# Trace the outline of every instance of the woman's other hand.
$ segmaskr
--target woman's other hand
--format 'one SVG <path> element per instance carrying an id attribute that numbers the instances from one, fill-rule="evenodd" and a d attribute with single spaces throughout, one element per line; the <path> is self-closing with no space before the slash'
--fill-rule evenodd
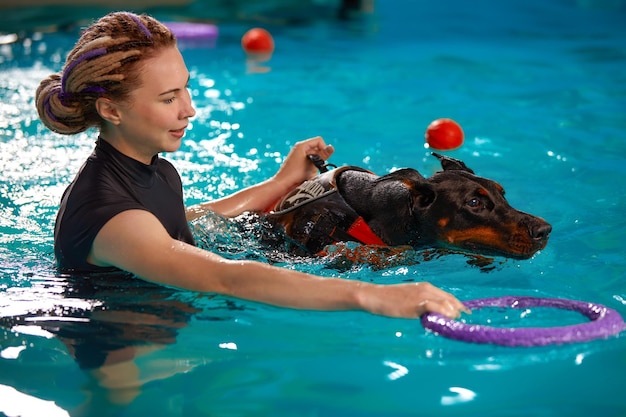
<path id="1" fill-rule="evenodd" d="M 317 155 L 325 161 L 333 154 L 334 150 L 333 146 L 325 143 L 322 137 L 318 136 L 295 143 L 278 171 L 274 176 L 274 180 L 278 182 L 288 190 L 315 176 L 319 172 L 316 166 L 306 157 L 313 154 Z"/>
<path id="2" fill-rule="evenodd" d="M 317 174 L 317 169 L 307 156 L 314 154 L 325 160 L 333 154 L 334 148 L 326 144 L 320 136 L 298 142 L 292 148 L 276 174 L 270 179 L 258 184 L 239 191 L 227 197 L 189 207 L 187 211 L 187 220 L 190 221 L 203 215 L 208 211 L 212 211 L 228 217 L 233 217 L 247 211 L 255 211 L 262 212 L 294 188 Z"/>

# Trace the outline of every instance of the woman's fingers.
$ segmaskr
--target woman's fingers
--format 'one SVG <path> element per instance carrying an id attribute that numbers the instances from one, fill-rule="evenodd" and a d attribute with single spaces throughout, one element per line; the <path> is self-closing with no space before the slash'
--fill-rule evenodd
<path id="1" fill-rule="evenodd" d="M 330 158 L 330 157 L 334 152 L 334 147 L 331 145 L 326 145 L 325 147 L 320 149 L 316 149 L 315 154 L 317 155 L 324 160 L 326 160 Z"/>
<path id="2" fill-rule="evenodd" d="M 315 154 L 319 156 L 325 160 L 329 158 L 334 152 L 334 147 L 331 145 L 327 145 L 324 140 L 321 136 L 317 136 L 312 138 L 307 139 L 296 144 L 295 147 L 302 147 L 304 151 L 305 155 Z"/>
<path id="3" fill-rule="evenodd" d="M 470 312 L 457 298 L 427 282 L 407 284 L 386 284 L 361 285 L 361 291 L 358 298 L 362 309 L 377 314 L 393 317 L 416 318 L 428 312 L 438 313 L 450 318 L 458 318 L 463 312 L 468 313 Z"/>
<path id="4" fill-rule="evenodd" d="M 420 311 L 418 312 L 420 316 L 427 312 L 437 313 L 452 319 L 460 317 L 461 313 L 466 313 L 471 314 L 471 311 L 466 308 L 459 300 L 439 299 L 425 299 L 420 304 Z"/>
<path id="5" fill-rule="evenodd" d="M 309 155 L 316 155 L 326 161 L 334 151 L 333 147 L 325 143 L 322 137 L 318 136 L 295 143 L 276 176 L 284 180 L 293 186 L 299 185 L 300 183 L 317 175 L 318 171 L 316 167 L 309 158 Z"/>
<path id="6" fill-rule="evenodd" d="M 462 312 L 469 313 L 471 312 L 463 305 L 463 303 L 451 294 L 440 289 L 429 283 L 424 282 L 416 284 L 415 300 L 421 300 L 418 305 L 418 315 L 421 315 L 427 312 L 432 312 L 444 315 L 449 318 L 458 318 Z"/>

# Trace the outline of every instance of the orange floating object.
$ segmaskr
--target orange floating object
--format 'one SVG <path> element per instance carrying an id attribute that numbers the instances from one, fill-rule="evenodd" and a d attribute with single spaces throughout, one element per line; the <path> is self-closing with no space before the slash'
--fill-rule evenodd
<path id="1" fill-rule="evenodd" d="M 260 28 L 252 28 L 244 34 L 241 40 L 242 47 L 245 52 L 249 54 L 257 54 L 261 53 L 266 54 L 271 54 L 274 50 L 274 41 L 272 35 L 267 30 Z"/>
<path id="2" fill-rule="evenodd" d="M 442 118 L 434 121 L 427 127 L 425 135 L 426 143 L 432 148 L 439 150 L 450 150 L 458 148 L 463 144 L 464 134 L 460 125 L 452 119 Z"/>

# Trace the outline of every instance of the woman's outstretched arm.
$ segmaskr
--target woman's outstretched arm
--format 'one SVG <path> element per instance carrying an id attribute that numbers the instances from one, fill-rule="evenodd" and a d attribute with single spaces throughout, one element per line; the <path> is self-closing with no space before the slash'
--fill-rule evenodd
<path id="1" fill-rule="evenodd" d="M 338 278 L 326 278 L 252 261 L 227 260 L 218 255 L 171 238 L 155 216 L 144 210 L 128 210 L 117 215 L 107 222 L 97 235 L 88 259 L 90 263 L 102 266 L 114 266 L 134 274 L 144 279 L 165 285 L 197 291 L 216 293 L 288 308 L 320 310 L 361 310 L 376 314 L 394 317 L 416 318 L 428 311 L 437 312 L 452 318 L 458 317 L 465 309 L 461 302 L 450 294 L 427 283 L 380 285 Z"/>

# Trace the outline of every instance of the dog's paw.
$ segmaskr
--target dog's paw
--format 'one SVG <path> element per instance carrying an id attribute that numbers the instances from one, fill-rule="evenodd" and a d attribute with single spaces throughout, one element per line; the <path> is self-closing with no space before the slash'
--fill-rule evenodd
<path id="1" fill-rule="evenodd" d="M 376 270 L 380 270 L 402 265 L 409 265 L 418 263 L 413 255 L 414 251 L 412 247 L 408 246 L 395 246 L 363 245 L 352 242 L 341 243 L 327 246 L 319 255 L 323 256 L 327 261 L 330 268 L 342 271 L 350 270 L 357 266 L 367 265 Z"/>

